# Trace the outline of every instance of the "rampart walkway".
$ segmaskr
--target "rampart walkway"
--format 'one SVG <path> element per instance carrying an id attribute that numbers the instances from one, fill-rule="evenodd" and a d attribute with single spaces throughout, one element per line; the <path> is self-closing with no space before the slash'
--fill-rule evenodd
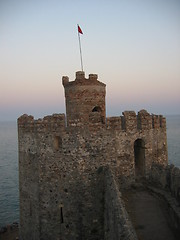
<path id="1" fill-rule="evenodd" d="M 172 228 L 169 221 L 168 211 L 167 206 L 163 200 L 155 194 L 149 191 L 141 185 L 141 186 L 123 192 L 123 198 L 125 203 L 126 209 L 131 219 L 133 225 L 135 229 L 139 240 L 175 240 L 180 239 L 176 232 Z"/>

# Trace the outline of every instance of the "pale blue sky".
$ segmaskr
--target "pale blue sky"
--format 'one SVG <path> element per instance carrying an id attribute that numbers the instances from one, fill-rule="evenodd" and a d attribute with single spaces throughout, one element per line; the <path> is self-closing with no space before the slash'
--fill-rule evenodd
<path id="1" fill-rule="evenodd" d="M 108 116 L 119 115 L 125 110 L 133 110 L 138 111 L 144 108 L 151 113 L 160 114 L 180 114 L 180 0 L 98 0 L 85 1 L 65 0 L 0 0 L 0 120 L 14 120 L 23 113 L 31 114 L 38 118 L 48 114 L 65 112 L 64 91 L 61 82 L 62 75 L 70 76 L 70 80 L 74 80 L 75 72 L 81 69 L 77 31 L 77 22 L 85 33 L 81 36 L 84 68 L 87 78 L 90 73 L 98 74 L 99 80 L 107 84 L 107 95 L 106 99 Z"/>

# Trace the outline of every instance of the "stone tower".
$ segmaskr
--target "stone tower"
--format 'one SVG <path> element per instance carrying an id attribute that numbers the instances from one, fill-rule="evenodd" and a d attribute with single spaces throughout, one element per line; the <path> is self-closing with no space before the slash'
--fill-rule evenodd
<path id="1" fill-rule="evenodd" d="M 85 78 L 85 73 L 81 71 L 78 72 L 76 72 L 76 77 L 75 81 L 69 82 L 69 77 L 62 77 L 62 81 L 65 91 L 66 108 L 67 126 L 71 126 L 75 125 L 78 126 L 87 125 L 90 123 L 100 122 L 105 123 L 106 114 L 105 111 L 105 100 L 106 88 L 105 90 L 106 85 L 96 79 L 99 77 L 95 74 L 90 74 L 88 79 Z"/>

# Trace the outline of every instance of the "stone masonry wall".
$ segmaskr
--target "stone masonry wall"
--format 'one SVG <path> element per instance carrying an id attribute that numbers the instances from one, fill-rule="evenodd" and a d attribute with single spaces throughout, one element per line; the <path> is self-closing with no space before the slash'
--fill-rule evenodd
<path id="1" fill-rule="evenodd" d="M 145 157 L 145 175 L 149 177 L 152 163 L 160 163 L 166 165 L 167 161 L 167 151 L 165 119 L 161 116 L 152 116 L 143 110 L 136 116 L 135 112 L 124 112 L 122 117 L 106 118 L 106 124 L 97 121 L 99 112 L 93 114 L 94 123 L 85 127 L 76 123 L 66 128 L 65 118 L 65 114 L 56 114 L 36 120 L 31 116 L 23 115 L 18 120 L 19 154 L 20 207 L 20 231 L 21 239 L 25 240 L 48 239 L 77 240 L 86 239 L 104 239 L 104 182 L 100 174 L 98 174 L 100 167 L 110 166 L 114 176 L 123 187 L 127 186 L 135 180 L 135 171 L 134 144 L 137 139 L 142 139 L 145 145 L 144 149 Z"/>
<path id="2" fill-rule="evenodd" d="M 115 240 L 119 239 L 126 240 L 124 239 L 133 240 L 137 240 L 137 237 L 134 229 L 130 221 L 124 205 L 121 198 L 121 194 L 119 191 L 118 186 L 116 183 L 112 173 L 111 173 L 110 169 L 106 169 L 104 174 L 105 180 L 105 201 L 104 220 L 105 224 L 104 231 L 105 231 L 104 238 L 106 240 Z"/>
<path id="3" fill-rule="evenodd" d="M 155 184 L 156 188 L 150 187 L 151 190 L 157 194 L 163 199 L 165 200 L 164 202 L 168 211 L 169 217 L 169 223 L 171 227 L 176 233 L 177 236 L 180 236 L 180 207 L 179 209 L 180 203 L 180 169 L 176 167 L 173 166 L 175 165 L 168 165 L 165 167 L 161 165 L 157 164 L 152 165 L 151 181 Z M 156 187 L 159 186 L 159 188 Z"/>
<path id="4" fill-rule="evenodd" d="M 54 169 L 49 172 L 46 160 L 52 161 L 52 166 L 56 165 L 55 160 L 51 159 L 51 155 L 53 147 L 52 137 L 59 135 L 59 132 L 63 130 L 65 126 L 65 119 L 64 115 L 55 115 L 48 117 L 46 117 L 42 120 L 34 120 L 32 116 L 25 115 L 18 119 L 19 150 L 19 175 L 20 205 L 20 235 L 23 236 L 23 239 L 41 239 L 41 237 L 43 230 L 44 221 L 48 222 L 48 217 L 45 219 L 43 212 L 46 207 L 47 202 L 43 201 L 47 198 L 42 198 L 45 194 L 47 187 L 43 188 L 43 184 L 47 185 L 50 184 L 48 178 L 52 173 Z M 53 182 L 53 188 L 57 187 L 54 182 Z M 43 182 L 45 177 L 47 183 Z M 53 181 L 56 177 L 54 174 Z M 53 215 L 53 207 L 51 210 Z M 59 176 L 57 175 L 57 179 Z"/>
<path id="5" fill-rule="evenodd" d="M 42 120 L 34 121 L 32 117 L 23 116 L 19 121 L 19 152 L 20 174 L 20 194 L 21 198 L 20 203 L 20 234 L 23 239 L 59 239 L 61 236 L 61 239 L 103 239 L 103 183 L 97 173 L 98 164 L 90 162 L 89 151 L 96 154 L 96 149 L 92 150 L 90 146 L 79 132 L 75 133 L 69 133 L 64 131 L 64 116 L 56 115 L 51 118 L 49 117 Z M 34 162 L 32 162 L 31 155 L 35 153 Z M 40 128 L 37 126 L 41 122 Z M 32 193 L 37 189 L 37 193 Z M 33 150 L 36 146 L 36 151 Z"/>
<path id="6" fill-rule="evenodd" d="M 154 164 L 152 167 L 151 177 L 153 181 L 159 184 L 162 188 L 166 190 L 170 190 L 170 191 L 175 198 L 176 198 L 180 205 L 180 169 L 176 167 L 173 165 L 168 165 L 165 167 L 161 165 L 157 164 Z"/>

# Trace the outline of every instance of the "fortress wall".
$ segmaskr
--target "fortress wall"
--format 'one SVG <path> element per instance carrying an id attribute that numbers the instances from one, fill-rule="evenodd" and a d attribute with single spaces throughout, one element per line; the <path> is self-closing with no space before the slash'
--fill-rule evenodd
<path id="1" fill-rule="evenodd" d="M 32 237 L 39 237 L 39 187 L 38 183 L 39 181 L 39 177 L 37 157 L 37 147 L 36 145 L 37 141 L 33 131 L 31 134 L 26 128 L 27 125 L 29 129 L 33 129 L 33 117 L 31 116 L 24 115 L 24 117 L 18 120 L 18 130 L 19 152 L 19 181 L 20 203 L 20 234 L 25 237 L 23 239 L 28 239 L 32 234 Z M 27 226 L 29 226 L 28 228 L 27 230 Z"/>
<path id="2" fill-rule="evenodd" d="M 155 164 L 152 166 L 151 177 L 152 181 L 153 181 L 160 185 L 163 189 L 167 189 L 171 191 L 172 195 L 176 198 L 179 203 L 180 203 L 180 169 L 176 167 L 173 165 L 167 165 L 165 168 L 163 165 Z"/>
<path id="3" fill-rule="evenodd" d="M 23 115 L 18 120 L 19 154 L 20 207 L 20 230 L 22 239 L 28 240 L 33 239 L 46 239 L 50 240 L 59 239 L 73 240 L 82 239 L 94 240 L 95 239 L 104 239 L 104 181 L 101 173 L 104 166 L 111 167 L 113 176 L 121 186 L 125 187 L 131 184 L 138 177 L 148 177 L 150 173 L 152 163 L 160 163 L 166 165 L 167 161 L 166 124 L 164 116 L 150 115 L 146 110 L 142 110 L 137 114 L 133 111 L 127 111 L 123 112 L 123 116 L 117 117 L 106 118 L 106 109 L 105 105 L 106 85 L 98 80 L 97 74 L 90 74 L 86 80 L 84 71 L 78 71 L 75 80 L 70 82 L 67 76 L 63 77 L 62 80 L 65 92 L 66 104 L 66 118 L 64 114 L 54 114 L 51 116 L 47 116 L 42 119 L 35 120 L 33 116 Z M 116 194 L 116 187 L 111 186 L 111 177 L 107 177 L 106 181 L 109 185 L 107 190 L 112 198 L 117 200 L 113 207 L 112 212 L 119 205 L 119 198 Z M 114 221 L 115 227 L 118 223 L 118 217 Z M 105 198 L 108 201 L 108 194 Z"/>
<path id="4" fill-rule="evenodd" d="M 159 132 L 166 133 L 166 120 L 163 116 L 159 115 L 151 115 L 144 110 L 141 110 L 136 117 L 135 112 L 131 111 L 127 111 L 123 112 L 123 116 L 117 117 L 108 117 L 106 120 L 106 125 L 102 124 L 101 114 L 98 112 L 93 112 L 89 115 L 90 125 L 90 130 L 95 131 L 100 128 L 105 128 L 108 130 L 114 130 L 130 132 L 137 132 L 145 130 L 149 130 L 154 129 L 159 130 Z M 77 127 L 86 128 L 78 119 L 74 120 L 71 125 L 72 128 L 66 128 L 65 121 L 65 114 L 54 114 L 50 116 L 47 116 L 42 119 L 34 120 L 34 117 L 24 114 L 18 119 L 18 123 L 19 129 L 22 134 L 25 132 L 43 132 L 47 130 L 52 133 L 56 133 L 68 130 L 72 130 L 74 126 L 77 130 Z"/>
<path id="5" fill-rule="evenodd" d="M 109 169 L 106 169 L 105 174 L 105 205 L 104 218 L 105 230 L 104 228 L 105 234 L 104 239 L 107 240 L 127 239 L 132 240 L 137 240 L 137 237 L 134 229 L 131 223 L 128 218 L 128 215 L 125 209 L 125 207 L 121 198 L 121 193 L 120 193 L 117 185 L 113 176 L 113 175 Z"/>
<path id="6" fill-rule="evenodd" d="M 142 139 L 145 143 L 146 169 L 147 174 L 150 170 L 152 162 L 157 162 L 157 151 L 161 149 L 163 145 L 162 142 L 165 137 L 165 128 L 160 127 L 155 129 L 137 129 L 137 118 L 133 112 L 127 112 L 121 117 L 107 118 L 107 127 L 97 120 L 99 117 L 98 112 L 94 112 L 92 118 L 94 122 L 90 124 L 88 128 L 75 126 L 65 127 L 65 118 L 64 114 L 55 114 L 36 121 L 32 116 L 24 115 L 18 119 L 19 143 L 20 187 L 21 200 L 20 200 L 22 236 L 27 240 L 31 239 L 30 230 L 39 240 L 39 238 L 52 240 L 61 236 L 63 239 L 72 240 L 77 238 L 82 239 L 102 239 L 104 234 L 103 214 L 104 208 L 103 191 L 104 185 L 100 174 L 98 174 L 102 166 L 110 166 L 115 177 L 124 186 L 131 184 L 135 179 L 134 142 L 138 139 Z M 158 146 L 154 142 L 158 139 Z"/>
<path id="7" fill-rule="evenodd" d="M 117 168 L 116 140 L 113 132 L 102 129 L 96 132 L 86 131 L 80 129 L 75 132 L 62 132 L 59 135 L 59 144 L 54 144 L 54 137 L 58 137 L 52 133 L 48 128 L 39 128 L 41 129 L 34 128 L 34 132 L 23 133 L 23 137 L 19 139 L 22 145 L 20 153 L 20 159 L 24 158 L 23 152 L 27 152 L 26 158 L 30 159 L 30 152 L 34 152 L 37 164 L 35 169 L 28 166 L 25 159 L 24 164 L 21 160 L 22 172 L 29 170 L 28 174 L 23 175 L 23 179 L 29 183 L 30 177 L 37 173 L 39 177 L 38 181 L 33 180 L 38 186 L 39 195 L 37 194 L 39 202 L 39 216 L 40 236 L 44 239 L 52 239 L 56 236 L 62 235 L 66 239 L 74 239 L 81 236 L 85 239 L 101 238 L 103 234 L 103 209 L 102 182 L 98 180 L 97 173 L 100 166 L 110 165 L 115 173 L 120 172 Z M 31 190 L 27 186 L 26 190 L 27 196 L 21 197 L 22 201 L 21 207 L 24 209 L 30 204 L 29 195 Z M 61 223 L 61 208 L 63 212 L 63 223 Z M 22 216 L 21 222 L 25 222 L 25 216 Z M 34 221 L 34 226 L 38 223 Z M 31 215 L 27 218 L 31 219 Z M 60 228 L 54 226 L 61 226 Z"/>
<path id="8" fill-rule="evenodd" d="M 130 131 L 137 131 L 137 122 L 136 113 L 133 111 L 125 111 L 124 113 L 123 111 L 124 119 L 123 118 L 124 125 L 123 123 L 125 131 L 129 132 Z"/>
<path id="9" fill-rule="evenodd" d="M 145 144 L 146 172 L 148 173 L 153 162 L 156 163 L 167 164 L 167 152 L 166 131 L 165 124 L 162 117 L 156 117 L 155 120 L 159 119 L 159 128 L 152 128 L 148 129 L 143 127 L 142 123 L 144 122 L 147 116 L 147 121 L 150 121 L 150 115 L 145 114 L 145 116 L 141 113 L 136 118 L 135 112 L 124 112 L 124 116 L 107 118 L 107 126 L 106 128 L 98 121 L 99 117 L 98 112 L 93 113 L 94 115 L 92 118 L 94 122 L 87 128 L 78 125 L 65 128 L 65 116 L 61 114 L 49 116 L 39 120 L 34 120 L 33 117 L 25 115 L 18 119 L 19 129 L 19 136 L 23 136 L 23 134 L 28 133 L 29 135 L 26 134 L 26 138 L 33 139 L 29 146 L 26 139 L 19 142 L 19 148 L 26 152 L 30 151 L 35 153 L 38 145 L 36 139 L 39 133 L 40 144 L 42 144 L 43 135 L 49 143 L 42 146 L 48 154 L 55 149 L 61 148 L 62 144 L 62 133 L 71 132 L 76 135 L 76 132 L 85 139 L 86 144 L 81 146 L 83 152 L 87 152 L 86 146 L 87 144 L 91 145 L 90 151 L 93 157 L 96 155 L 101 155 L 103 159 L 102 165 L 107 164 L 111 165 L 117 175 L 121 175 L 121 177 L 126 183 L 133 181 L 135 168 L 134 164 L 134 144 L 137 139 L 142 139 Z M 70 152 L 76 148 L 76 146 L 72 144 Z M 66 148 L 66 153 L 69 146 L 63 146 Z M 98 165 L 102 164 L 98 160 Z M 93 153 L 96 148 L 96 154 Z M 69 158 L 70 153 L 66 158 Z M 140 129 L 137 129 L 138 125 Z M 22 142 L 23 146 L 20 146 Z M 93 138 L 93 141 L 90 139 Z M 95 142 L 95 146 L 93 146 Z M 89 153 L 87 153 L 88 157 Z"/>
<path id="10" fill-rule="evenodd" d="M 113 139 L 105 138 L 103 132 L 100 131 L 91 133 L 93 132 L 85 131 L 80 131 L 72 134 L 71 132 L 67 134 L 63 140 L 62 146 L 64 153 L 63 153 L 67 169 L 66 170 L 66 177 L 63 181 L 67 183 L 67 187 L 69 194 L 69 198 L 76 202 L 68 205 L 69 201 L 64 198 L 64 208 L 65 216 L 67 223 L 71 222 L 69 219 L 73 217 L 72 222 L 78 222 L 75 227 L 78 231 L 79 239 L 95 239 L 103 239 L 104 232 L 103 227 L 103 181 L 101 181 L 100 167 L 107 163 L 107 152 L 111 148 L 111 153 L 113 156 Z M 112 146 L 110 147 L 109 146 L 107 151 L 104 144 L 108 144 Z M 76 208 L 73 212 L 72 210 L 73 205 Z M 66 212 L 69 207 L 69 210 L 66 214 Z M 77 216 L 79 216 L 78 221 L 77 220 Z M 65 229 L 66 233 L 68 231 Z M 68 239 L 73 239 L 72 237 Z"/>
<path id="11" fill-rule="evenodd" d="M 20 153 L 19 160 L 19 179 L 20 185 L 19 183 L 20 201 L 20 231 L 21 233 L 24 237 L 24 239 L 28 239 L 30 235 L 34 239 L 39 237 L 39 225 L 40 227 L 39 220 L 39 184 L 38 186 L 39 178 L 38 165 L 37 160 L 37 156 L 36 154 L 26 153 Z M 28 229 L 25 227 L 29 225 Z"/>
<path id="12" fill-rule="evenodd" d="M 174 167 L 170 173 L 171 173 L 170 178 L 170 189 L 173 195 L 175 196 L 179 203 L 180 203 L 180 169 L 176 167 Z"/>
<path id="13" fill-rule="evenodd" d="M 126 183 L 132 182 L 135 177 L 135 158 L 134 145 L 136 140 L 141 140 L 145 145 L 140 147 L 144 148 L 145 162 L 145 174 L 148 178 L 150 173 L 152 163 L 157 163 L 162 164 L 166 166 L 168 164 L 167 147 L 166 125 L 166 121 L 164 117 L 160 115 L 151 115 L 144 110 L 141 110 L 136 117 L 135 112 L 131 111 L 125 111 L 121 117 L 113 117 L 107 118 L 107 131 L 110 131 L 115 138 L 115 144 L 117 153 L 116 158 L 117 162 L 116 167 L 117 174 L 119 175 L 120 181 L 125 187 Z M 157 122 L 154 125 L 153 122 Z"/>
<path id="14" fill-rule="evenodd" d="M 115 117 L 107 117 L 106 120 L 107 129 L 115 129 L 127 131 L 138 131 L 143 130 L 158 129 L 162 129 L 164 132 L 166 129 L 166 118 L 161 115 L 153 115 L 155 114 L 150 115 L 146 110 L 140 110 L 136 116 L 136 113 L 133 111 L 125 111 L 123 112 L 123 116 Z"/>
<path id="15" fill-rule="evenodd" d="M 166 166 L 168 164 L 167 147 L 167 142 L 166 129 L 162 128 L 158 128 L 160 129 L 154 129 L 153 132 L 153 141 L 152 145 L 153 155 L 153 163 L 161 164 L 162 165 Z"/>
<path id="16" fill-rule="evenodd" d="M 144 148 L 145 162 L 145 176 L 149 177 L 150 172 L 152 163 L 157 163 L 167 165 L 168 162 L 167 151 L 166 128 L 159 125 L 159 128 L 154 129 L 150 123 L 148 128 L 146 128 L 142 125 L 138 125 L 143 126 L 137 129 L 138 121 L 145 122 L 146 117 L 141 118 L 140 115 L 136 122 L 135 115 L 131 112 L 127 119 L 128 112 L 126 112 L 123 120 L 121 116 L 114 119 L 109 117 L 108 122 L 108 129 L 111 131 L 115 138 L 116 151 L 117 151 L 116 159 L 117 163 L 116 165 L 116 169 L 121 179 L 120 181 L 125 187 L 126 183 L 132 182 L 135 177 L 135 155 L 134 148 L 136 140 L 141 140 L 145 145 L 140 147 Z M 122 127 L 120 131 L 116 125 L 119 121 L 123 122 L 124 120 L 127 131 L 123 130 Z M 148 119 L 146 120 L 152 123 L 152 119 L 151 116 L 147 115 Z M 133 127 L 131 126 L 135 126 L 135 129 Z"/>
<path id="17" fill-rule="evenodd" d="M 20 190 L 21 198 L 20 206 L 21 210 L 22 235 L 26 240 L 31 239 L 30 231 L 37 228 L 37 232 L 33 232 L 35 239 L 53 239 L 62 236 L 63 239 L 88 239 L 101 238 L 103 234 L 103 211 L 102 196 L 103 192 L 101 186 L 102 185 L 97 175 L 97 169 L 100 162 L 95 162 L 99 152 L 96 147 L 95 137 L 90 138 L 93 144 L 88 144 L 88 140 L 89 136 L 83 136 L 82 132 L 71 133 L 60 131 L 62 129 L 57 125 L 55 130 L 50 130 L 51 123 L 46 127 L 40 125 L 38 128 L 39 120 L 33 122 L 33 118 L 27 119 L 25 116 L 25 121 L 20 122 L 19 127 L 19 159 L 21 167 L 20 172 L 20 184 L 24 190 Z M 32 166 L 31 156 L 34 156 L 34 161 Z M 28 127 L 24 130 L 25 122 Z M 37 199 L 31 197 L 32 193 Z M 33 209 L 31 214 L 29 209 Z M 37 213 L 37 219 L 34 217 Z M 38 178 L 34 178 L 37 174 Z"/>
<path id="18" fill-rule="evenodd" d="M 40 239 L 41 234 L 42 230 L 42 219 L 40 218 L 42 209 L 41 208 L 41 197 L 44 191 L 41 184 L 42 178 L 42 168 L 46 168 L 45 162 L 42 163 L 40 160 L 44 159 L 44 156 L 50 157 L 51 152 L 54 147 L 54 143 L 53 141 L 55 137 L 61 135 L 62 130 L 65 127 L 63 115 L 55 115 L 38 120 L 34 120 L 33 116 L 22 115 L 18 120 L 18 129 L 19 151 L 19 175 L 20 205 L 20 235 L 23 236 L 23 239 Z M 43 175 L 48 175 L 48 170 L 47 173 Z M 48 180 L 47 183 L 48 186 Z"/>
<path id="19" fill-rule="evenodd" d="M 148 130 L 153 128 L 152 123 L 152 117 L 146 110 L 143 110 L 139 111 L 137 116 L 138 124 L 138 126 L 137 124 L 139 130 Z"/>
<path id="20" fill-rule="evenodd" d="M 108 130 L 112 129 L 117 130 L 122 130 L 122 118 L 120 117 L 108 117 L 107 119 L 106 117 L 106 122 L 107 128 Z"/>
<path id="21" fill-rule="evenodd" d="M 46 116 L 42 119 L 34 120 L 34 117 L 26 114 L 25 114 L 18 118 L 18 120 L 19 136 L 24 135 L 22 134 L 28 132 L 32 133 L 39 132 L 44 132 L 47 130 L 52 132 L 56 132 L 61 131 L 65 129 L 65 115 L 63 114 L 54 114 L 50 116 Z"/>
<path id="22" fill-rule="evenodd" d="M 60 149 L 40 158 L 42 166 L 45 162 L 45 168 L 42 168 L 40 175 L 41 175 L 41 182 L 42 192 L 40 202 L 42 211 L 41 211 L 40 215 L 43 222 L 41 224 L 43 231 L 41 232 L 43 239 L 53 239 L 50 233 L 55 231 L 52 227 L 58 225 L 61 227 L 59 233 L 57 232 L 55 236 L 61 235 L 63 239 L 94 239 L 96 238 L 101 239 L 103 234 L 103 202 L 102 190 L 103 186 L 101 179 L 97 176 L 97 171 L 99 163 L 95 163 L 95 157 L 90 157 L 91 148 L 83 135 L 79 133 L 65 133 L 62 137 L 62 144 Z M 63 222 L 62 219 L 61 210 L 63 215 Z M 48 222 L 44 221 L 48 218 Z"/>
<path id="23" fill-rule="evenodd" d="M 180 233 L 180 213 L 179 209 L 180 199 L 180 169 L 176 167 L 173 165 L 167 165 L 165 168 L 163 165 L 155 164 L 152 167 L 151 178 L 151 182 L 156 185 L 156 187 L 156 188 L 150 187 L 150 190 L 154 192 L 160 196 L 164 201 L 168 214 L 169 223 L 171 227 L 176 233 L 178 237 Z M 157 186 L 159 187 L 158 189 Z"/>

